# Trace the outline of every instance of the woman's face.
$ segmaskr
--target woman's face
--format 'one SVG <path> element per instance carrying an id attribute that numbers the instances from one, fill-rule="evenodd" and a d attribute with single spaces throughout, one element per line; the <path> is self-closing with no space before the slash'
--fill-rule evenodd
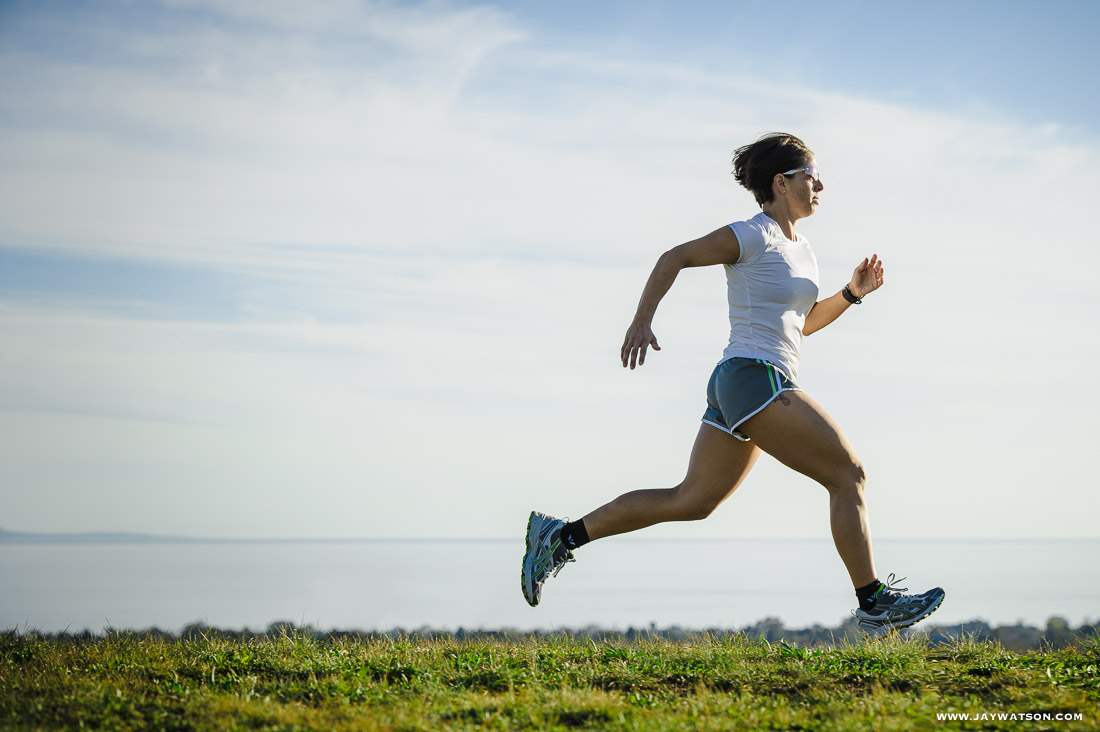
<path id="1" fill-rule="evenodd" d="M 784 194 L 790 213 L 799 218 L 804 218 L 813 214 L 820 202 L 820 194 L 824 187 L 814 159 L 810 158 L 805 165 L 796 172 L 790 175 L 782 175 L 783 183 L 780 189 Z"/>

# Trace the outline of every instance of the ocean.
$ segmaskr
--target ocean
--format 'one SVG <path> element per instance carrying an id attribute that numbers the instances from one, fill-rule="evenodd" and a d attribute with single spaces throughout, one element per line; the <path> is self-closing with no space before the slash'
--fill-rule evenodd
<path id="1" fill-rule="evenodd" d="M 289 621 L 322 629 L 513 628 L 521 630 L 595 626 L 618 629 L 632 627 L 736 628 L 773 616 L 789 627 L 839 624 L 854 606 L 854 596 L 842 564 L 828 540 L 643 540 L 611 537 L 577 550 L 577 559 L 547 583 L 540 607 L 530 608 L 518 588 L 523 543 L 518 540 L 396 540 L 143 543 L 0 543 L 0 628 L 43 631 L 159 628 L 174 631 L 194 621 L 225 628 L 261 630 L 273 621 Z M 1050 616 L 1061 615 L 1075 625 L 1100 619 L 1100 540 L 879 540 L 874 547 L 881 579 L 891 572 L 908 576 L 907 587 L 920 591 L 939 584 L 946 590 L 946 601 L 930 622 L 943 625 L 981 618 L 995 625 L 1022 622 L 1042 626 Z"/>

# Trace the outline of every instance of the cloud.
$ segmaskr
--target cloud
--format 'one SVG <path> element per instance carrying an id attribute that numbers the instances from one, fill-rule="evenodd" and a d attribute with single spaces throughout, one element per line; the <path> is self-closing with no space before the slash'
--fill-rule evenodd
<path id="1" fill-rule="evenodd" d="M 542 491 L 579 506 L 629 487 L 671 485 L 681 478 L 707 374 L 725 342 L 724 282 L 717 268 L 682 272 L 654 323 L 664 348 L 643 370 L 624 374 L 614 358 L 650 266 L 661 251 L 756 210 L 727 173 L 731 148 L 773 128 L 796 131 L 814 147 L 826 177 L 825 206 L 802 227 L 819 252 L 823 292 L 838 290 L 857 260 L 875 250 L 887 260 L 889 287 L 805 346 L 807 384 L 848 428 L 869 466 L 901 495 L 928 495 L 918 521 L 887 500 L 876 525 L 893 535 L 972 533 L 966 517 L 937 514 L 966 484 L 976 502 L 1025 495 L 1045 464 L 1073 501 L 1085 451 L 1076 404 L 1049 398 L 1049 372 L 1083 368 L 1100 354 L 1092 323 L 1098 252 L 1076 221 L 1099 187 L 1096 148 L 1063 130 L 961 109 L 954 113 L 698 70 L 666 58 L 615 58 L 575 53 L 490 7 L 331 4 L 301 20 L 290 4 L 172 3 L 152 22 L 126 27 L 109 10 L 75 23 L 50 15 L 26 21 L 32 31 L 81 40 L 96 51 L 81 58 L 25 44 L 0 54 L 0 231 L 5 243 L 45 252 L 155 260 L 161 266 L 215 268 L 232 319 L 195 309 L 169 323 L 155 309 L 107 312 L 106 302 L 62 291 L 47 303 L 4 294 L 7 382 L 0 392 L 5 431 L 21 432 L 6 454 L 24 486 L 55 489 L 71 476 L 95 475 L 99 485 L 161 480 L 134 516 L 150 517 L 173 490 L 219 497 L 231 483 L 241 500 L 299 506 L 317 492 L 375 518 L 313 516 L 314 526 L 296 528 L 300 515 L 274 508 L 247 521 L 257 533 L 326 534 L 399 533 L 388 517 L 465 498 L 485 508 L 486 534 L 505 534 L 508 518 Z M 705 533 L 751 532 L 806 492 L 783 471 L 760 468 L 758 490 Z M 88 444 L 73 472 L 36 473 L 17 461 L 30 452 L 44 460 Z M 797 504 L 781 531 L 816 535 L 820 507 Z M 1005 524 L 978 532 L 1036 531 L 1022 499 L 1005 508 Z M 130 448 L 141 424 L 162 437 L 148 464 Z M 1083 518 L 1051 507 L 1063 529 L 1087 533 Z M 432 515 L 421 525 L 425 534 L 447 531 L 446 516 Z M 200 514 L 181 513 L 171 528 L 185 533 Z M 202 302 L 202 280 L 189 280 L 191 296 Z"/>
<path id="2" fill-rule="evenodd" d="M 816 146 L 830 176 L 823 218 L 842 240 L 854 240 L 844 221 L 911 239 L 897 224 L 931 209 L 942 228 L 964 235 L 972 248 L 1000 238 L 980 236 L 973 207 L 992 218 L 1061 197 L 1055 180 L 1082 199 L 1096 180 L 1093 149 L 1062 142 L 1057 133 L 996 120 L 961 118 L 808 89 L 774 89 L 752 78 L 705 74 L 663 62 L 613 61 L 546 52 L 499 12 L 480 8 L 442 12 L 351 4 L 334 6 L 302 25 L 281 5 L 188 4 L 243 23 L 229 28 L 193 19 L 180 31 L 111 32 L 114 46 L 144 49 L 146 66 L 91 65 L 9 55 L 2 63 L 23 68 L 5 115 L 15 119 L 2 144 L 5 235 L 14 241 L 289 267 L 306 266 L 316 257 L 291 258 L 275 244 L 333 245 L 368 251 L 512 255 L 540 252 L 605 261 L 637 256 L 705 231 L 752 201 L 729 180 L 725 161 L 734 145 L 774 126 L 797 130 Z M 324 51 L 332 28 L 358 40 L 339 59 Z M 1008 247 L 1021 246 L 1024 235 L 1009 231 Z M 539 86 L 515 89 L 533 71 Z M 214 80 L 198 69 L 216 68 Z"/>

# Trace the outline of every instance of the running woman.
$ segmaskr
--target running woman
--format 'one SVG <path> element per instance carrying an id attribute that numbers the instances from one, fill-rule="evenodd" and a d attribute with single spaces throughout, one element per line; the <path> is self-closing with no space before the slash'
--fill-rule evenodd
<path id="1" fill-rule="evenodd" d="M 682 268 L 722 264 L 727 278 L 730 339 L 705 388 L 707 404 L 683 481 L 676 487 L 630 491 L 573 522 L 533 511 L 528 521 L 521 577 L 523 596 L 532 607 L 539 603 L 544 582 L 574 560 L 573 551 L 593 540 L 633 531 L 662 522 L 706 519 L 744 481 L 762 451 L 821 484 L 829 492 L 831 534 L 853 583 L 859 607 L 852 612 L 861 626 L 870 631 L 910 626 L 936 611 L 946 594 L 938 587 L 919 594 L 909 594 L 889 576 L 884 584 L 876 575 L 864 496 L 866 479 L 863 466 L 843 432 L 822 406 L 797 385 L 801 338 L 821 330 L 884 283 L 884 266 L 875 253 L 861 261 L 842 290 L 818 301 L 818 262 L 807 239 L 795 231 L 796 222 L 815 213 L 824 187 L 812 151 L 793 134 L 772 133 L 734 151 L 733 163 L 735 179 L 753 194 L 762 211 L 748 220 L 738 221 L 666 251 L 659 258 L 643 290 L 635 316 L 626 333 L 620 355 L 624 369 L 644 365 L 648 348 L 661 349 L 650 325 L 658 305 Z"/>

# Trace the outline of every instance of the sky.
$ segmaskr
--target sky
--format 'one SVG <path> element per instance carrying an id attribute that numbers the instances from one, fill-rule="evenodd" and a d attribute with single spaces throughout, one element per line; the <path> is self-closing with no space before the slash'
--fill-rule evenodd
<path id="1" fill-rule="evenodd" d="M 804 343 L 800 381 L 843 427 L 867 469 L 872 532 L 877 538 L 1097 537 L 1093 423 L 1100 401 L 1086 377 L 1100 353 L 1097 238 L 1087 217 L 1100 190 L 1096 35 L 1100 13 L 1095 3 L 676 3 L 323 3 L 304 13 L 300 3 L 167 0 L 161 3 L 0 3 L 0 528 L 23 531 L 128 531 L 232 537 L 520 537 L 530 509 L 576 518 L 627 490 L 674 486 L 681 480 L 705 404 L 705 384 L 729 337 L 721 267 L 682 271 L 652 324 L 663 349 L 634 372 L 618 364 L 619 348 L 649 271 L 662 251 L 759 210 L 729 174 L 731 150 L 773 129 L 795 132 L 813 148 L 826 186 L 818 213 L 798 225 L 818 253 L 823 295 L 840 290 L 861 258 L 876 252 L 886 263 L 886 286 Z M 735 496 L 705 521 L 650 527 L 640 537 L 828 537 L 827 492 L 765 457 Z"/>

